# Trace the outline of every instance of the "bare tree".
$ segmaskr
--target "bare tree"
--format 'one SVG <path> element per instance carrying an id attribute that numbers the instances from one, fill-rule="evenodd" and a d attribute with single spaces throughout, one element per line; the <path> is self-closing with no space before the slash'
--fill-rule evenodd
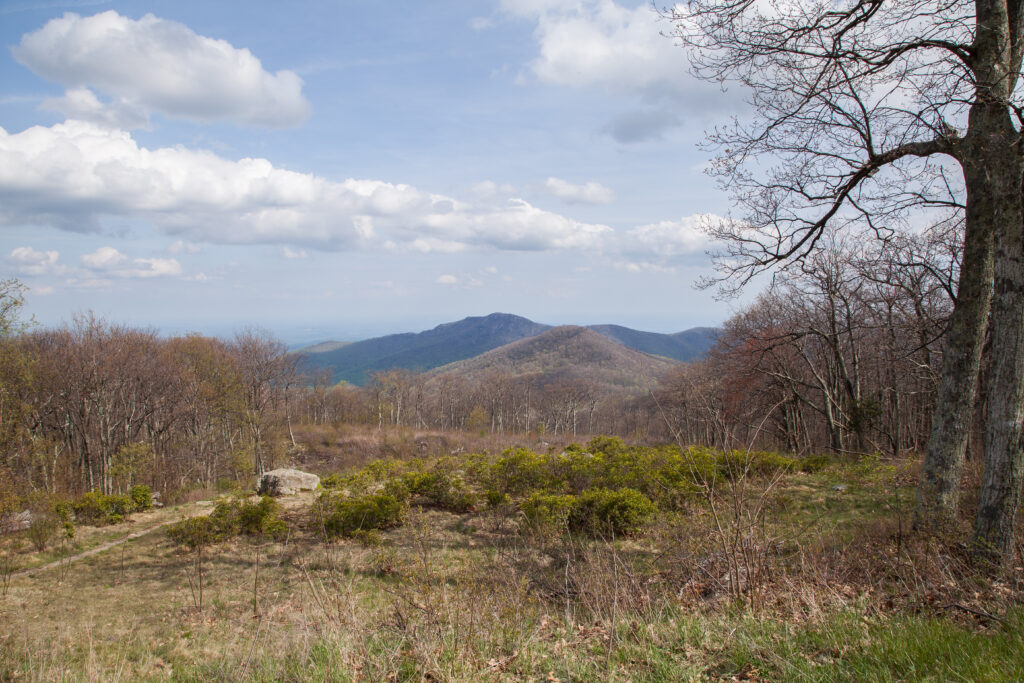
<path id="1" fill-rule="evenodd" d="M 740 283 L 778 262 L 810 255 L 826 226 L 860 227 L 882 238 L 911 227 L 911 220 L 937 221 L 963 214 L 965 231 L 956 302 L 947 329 L 939 389 L 918 497 L 917 520 L 926 526 L 941 523 L 957 510 L 960 471 L 974 402 L 987 316 L 992 313 L 993 371 L 988 404 L 985 476 L 975 528 L 976 544 L 1008 558 L 1024 468 L 1020 416 L 1024 378 L 1024 257 L 1022 239 L 1020 62 L 1024 48 L 1024 8 L 1018 0 L 908 0 L 888 3 L 877 0 L 816 1 L 765 4 L 751 0 L 694 0 L 667 12 L 683 42 L 692 47 L 696 72 L 707 79 L 740 81 L 751 95 L 751 117 L 715 132 L 710 143 L 721 151 L 714 168 L 744 211 L 740 219 L 713 227 L 715 235 L 726 240 L 722 272 Z"/>

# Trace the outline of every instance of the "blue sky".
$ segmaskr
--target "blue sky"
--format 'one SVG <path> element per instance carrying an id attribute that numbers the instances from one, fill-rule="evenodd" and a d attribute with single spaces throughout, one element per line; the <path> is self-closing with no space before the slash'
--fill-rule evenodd
<path id="1" fill-rule="evenodd" d="M 702 172 L 709 154 L 696 148 L 705 130 L 742 111 L 741 96 L 691 79 L 684 52 L 661 34 L 671 31 L 646 2 L 599 0 L 525 0 L 409 2 L 37 2 L 13 0 L 0 5 L 0 269 L 29 285 L 28 310 L 43 324 L 56 324 L 88 309 L 111 320 L 173 332 L 192 330 L 221 335 L 246 325 L 260 325 L 292 343 L 330 338 L 355 339 L 503 310 L 547 323 L 613 323 L 666 332 L 723 322 L 736 308 L 691 285 L 709 269 L 701 222 L 728 212 L 727 198 Z"/>

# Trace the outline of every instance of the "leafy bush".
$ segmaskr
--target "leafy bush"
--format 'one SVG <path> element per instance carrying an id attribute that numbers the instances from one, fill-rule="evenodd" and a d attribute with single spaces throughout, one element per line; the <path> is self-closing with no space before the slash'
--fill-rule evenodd
<path id="1" fill-rule="evenodd" d="M 440 468 L 430 472 L 413 472 L 405 475 L 401 480 L 411 495 L 416 495 L 424 497 L 428 503 L 437 507 L 459 513 L 469 512 L 475 508 L 476 502 L 476 495 L 467 488 L 462 478 L 458 474 L 444 471 Z M 396 485 L 392 488 L 402 491 L 400 487 Z"/>
<path id="2" fill-rule="evenodd" d="M 81 523 L 99 526 L 115 524 L 125 521 L 136 508 L 133 499 L 126 495 L 112 494 L 108 495 L 95 490 L 84 494 L 71 504 L 76 520 Z"/>
<path id="3" fill-rule="evenodd" d="M 529 525 L 537 529 L 553 529 L 560 530 L 568 528 L 570 518 L 577 501 L 577 497 L 570 494 L 553 494 L 535 493 L 520 504 L 520 509 Z"/>
<path id="4" fill-rule="evenodd" d="M 134 510 L 138 511 L 151 510 L 153 507 L 153 497 L 150 487 L 145 485 L 136 485 L 131 487 L 128 494 L 134 506 Z"/>
<path id="5" fill-rule="evenodd" d="M 736 450 L 719 453 L 717 458 L 720 474 L 729 479 L 735 479 L 741 476 L 771 476 L 781 471 L 794 468 L 797 464 L 797 460 L 772 452 L 752 452 Z"/>
<path id="6" fill-rule="evenodd" d="M 362 531 L 390 529 L 399 526 L 403 523 L 407 507 L 405 503 L 387 492 L 348 498 L 343 497 L 331 498 L 328 493 L 323 495 L 314 508 L 314 522 L 321 526 L 326 535 L 331 538 L 339 536 L 351 537 Z"/>
<path id="7" fill-rule="evenodd" d="M 217 503 L 210 515 L 197 516 L 167 526 L 167 532 L 173 541 L 194 548 L 242 535 L 263 537 L 278 540 L 284 538 L 288 532 L 287 524 L 280 518 L 281 506 L 271 497 L 265 496 L 255 503 L 245 499 L 222 500 Z"/>
<path id="8" fill-rule="evenodd" d="M 496 491 L 513 496 L 521 496 L 550 487 L 552 480 L 548 456 L 540 455 L 523 448 L 507 449 L 490 468 L 486 476 L 488 487 Z"/>
<path id="9" fill-rule="evenodd" d="M 223 500 L 218 502 L 210 516 L 214 523 L 220 536 L 226 538 L 240 535 L 261 536 L 273 539 L 282 539 L 288 534 L 288 528 L 285 522 L 280 518 L 281 508 L 278 502 L 269 496 L 263 496 L 256 504 L 246 499 Z"/>
<path id="10" fill-rule="evenodd" d="M 650 520 L 656 510 L 655 505 L 642 493 L 633 489 L 625 488 L 620 490 L 600 489 L 593 489 L 583 492 L 576 501 L 571 511 L 569 522 L 571 527 L 577 530 L 590 533 L 613 533 L 617 535 L 625 535 L 637 532 Z"/>
<path id="11" fill-rule="evenodd" d="M 200 548 L 209 544 L 223 539 L 214 520 L 209 516 L 204 515 L 185 519 L 168 525 L 164 528 L 170 539 L 176 543 L 194 549 Z"/>
<path id="12" fill-rule="evenodd" d="M 801 472 L 812 474 L 820 471 L 826 468 L 832 463 L 832 459 L 828 455 L 822 454 L 805 456 L 799 459 L 796 466 Z"/>
<path id="13" fill-rule="evenodd" d="M 536 529 L 569 530 L 589 534 L 613 533 L 619 535 L 631 534 L 640 530 L 650 519 L 656 509 L 655 505 L 642 493 L 633 489 L 614 490 L 601 488 L 584 491 L 580 495 L 535 493 L 521 504 L 520 508 L 528 525 Z"/>

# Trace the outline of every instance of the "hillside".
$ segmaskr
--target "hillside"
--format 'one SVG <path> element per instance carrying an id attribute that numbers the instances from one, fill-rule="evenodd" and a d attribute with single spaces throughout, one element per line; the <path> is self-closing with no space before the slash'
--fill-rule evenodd
<path id="1" fill-rule="evenodd" d="M 628 348 L 646 353 L 686 362 L 696 360 L 705 354 L 717 340 L 720 333 L 717 328 L 700 327 L 673 334 L 665 334 L 641 331 L 617 325 L 590 325 L 588 328 Z"/>
<path id="2" fill-rule="evenodd" d="M 672 360 L 630 349 L 591 329 L 574 326 L 564 326 L 551 329 L 536 336 L 514 342 L 472 358 L 434 369 L 434 374 L 449 373 L 465 376 L 470 381 L 478 380 L 491 371 L 515 376 L 544 375 L 546 380 L 553 381 L 564 378 L 583 379 L 606 387 L 635 392 L 644 391 L 662 374 L 676 364 Z"/>
<path id="3" fill-rule="evenodd" d="M 537 335 L 550 327 L 515 315 L 495 313 L 481 317 L 469 317 L 459 321 L 440 325 L 424 332 L 395 334 L 362 341 L 324 352 L 316 352 L 306 348 L 300 351 L 305 367 L 311 369 L 327 368 L 332 370 L 333 382 L 342 381 L 360 385 L 364 384 L 373 372 L 399 367 L 417 371 L 425 371 L 443 365 L 475 356 L 517 340 Z"/>
<path id="4" fill-rule="evenodd" d="M 537 323 L 516 315 L 495 313 L 487 316 L 471 317 L 455 322 L 443 324 L 425 332 L 394 334 L 353 343 L 325 342 L 298 350 L 305 368 L 312 370 L 324 368 L 331 370 L 333 382 L 344 381 L 359 385 L 365 384 L 372 372 L 397 368 L 424 371 L 470 358 L 519 340 L 530 338 L 552 329 L 549 325 Z M 718 338 L 719 332 L 716 328 L 696 328 L 673 334 L 665 334 L 640 331 L 617 325 L 594 325 L 587 328 L 615 343 L 635 351 L 686 362 L 698 359 L 706 353 Z"/>

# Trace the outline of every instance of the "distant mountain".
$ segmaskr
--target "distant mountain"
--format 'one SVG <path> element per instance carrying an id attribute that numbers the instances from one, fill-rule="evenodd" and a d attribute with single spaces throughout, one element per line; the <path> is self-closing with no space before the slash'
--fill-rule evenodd
<path id="1" fill-rule="evenodd" d="M 318 352 L 305 349 L 298 351 L 308 369 L 331 368 L 334 383 L 342 380 L 356 384 L 365 384 L 372 372 L 397 368 L 425 371 L 445 364 L 472 357 L 520 339 L 537 335 L 551 327 L 511 314 L 496 313 L 482 317 L 471 317 L 455 322 L 443 324 L 425 332 L 396 334 L 352 343 L 339 348 Z"/>
<path id="2" fill-rule="evenodd" d="M 590 325 L 590 329 L 628 348 L 685 362 L 696 360 L 703 356 L 714 344 L 721 332 L 716 328 L 700 327 L 673 334 L 664 334 L 640 331 L 617 325 Z"/>
<path id="3" fill-rule="evenodd" d="M 330 369 L 334 383 L 342 380 L 355 384 L 365 384 L 374 371 L 403 368 L 415 371 L 427 371 L 446 364 L 473 358 L 481 354 L 519 340 L 534 337 L 555 328 L 510 314 L 495 313 L 487 316 L 467 318 L 418 333 L 394 334 L 353 343 L 326 342 L 296 351 L 307 370 Z M 616 325 L 595 325 L 585 328 L 628 349 L 680 361 L 693 361 L 704 355 L 718 338 L 719 332 L 716 328 L 695 328 L 674 334 L 664 334 L 640 331 Z"/>
<path id="4" fill-rule="evenodd" d="M 437 368 L 430 374 L 450 373 L 460 375 L 471 381 L 480 380 L 493 371 L 514 376 L 543 376 L 545 381 L 556 381 L 560 379 L 585 379 L 597 384 L 633 392 L 646 390 L 662 374 L 677 363 L 672 360 L 630 349 L 591 329 L 575 326 L 563 326 L 550 329 L 536 336 L 519 340 L 469 359 Z"/>
<path id="5" fill-rule="evenodd" d="M 313 354 L 330 352 L 342 348 L 351 344 L 351 342 L 335 341 L 327 341 L 297 349 L 297 352 L 301 354 Z"/>

